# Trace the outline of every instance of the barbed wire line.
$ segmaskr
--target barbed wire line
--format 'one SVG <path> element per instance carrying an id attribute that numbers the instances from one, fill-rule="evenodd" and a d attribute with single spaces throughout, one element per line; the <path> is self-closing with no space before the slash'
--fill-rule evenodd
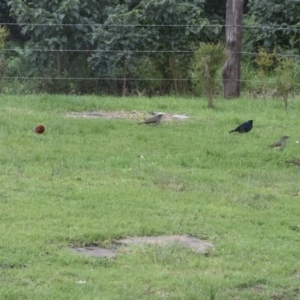
<path id="1" fill-rule="evenodd" d="M 113 78 L 109 77 L 94 77 L 96 78 L 90 77 L 40 77 L 30 77 L 22 76 L 18 77 L 18 76 L 13 77 L 9 76 L 5 77 L 5 76 L 1 78 L 4 79 L 20 79 L 41 80 L 94 80 L 92 81 L 99 80 L 124 80 L 124 77 L 117 77 Z M 160 79 L 156 78 L 125 78 L 127 82 L 128 81 L 178 81 L 186 81 L 197 80 L 199 79 L 183 78 L 176 78 L 168 79 L 164 78 Z"/>
<path id="2" fill-rule="evenodd" d="M 112 80 L 124 81 L 124 77 L 94 77 L 96 78 L 90 77 L 85 78 L 83 77 L 33 77 L 19 76 L 21 77 L 15 76 L 5 76 L 1 78 L 3 79 L 12 80 L 20 79 L 18 80 L 26 80 L 24 79 L 33 80 L 89 80 L 93 81 L 100 80 Z M 169 78 L 171 79 L 163 78 L 125 78 L 126 81 L 198 81 L 201 79 L 191 78 Z M 258 83 L 260 84 L 269 82 L 261 80 L 241 79 L 230 79 L 226 80 L 227 79 L 221 81 L 247 82 Z M 295 83 L 296 85 L 300 85 L 300 81 L 299 83 Z"/>
<path id="3" fill-rule="evenodd" d="M 191 50 L 99 50 L 75 49 L 56 49 L 58 50 L 50 49 L 38 49 L 30 48 L 26 49 L 18 48 L 13 48 L 9 49 L 3 49 L 1 50 L 6 52 L 13 51 L 20 51 L 18 50 L 37 52 L 88 52 L 115 53 L 121 52 L 128 53 L 128 52 L 135 53 L 192 53 L 195 51 Z"/>
<path id="4" fill-rule="evenodd" d="M 92 23 L 60 23 L 62 24 L 56 23 L 58 24 L 52 23 L 0 23 L 0 26 L 6 25 L 13 26 L 66 26 L 88 26 L 109 27 L 199 27 L 203 26 L 207 27 L 226 26 L 234 26 L 236 25 L 231 25 L 211 24 L 192 24 L 188 25 L 178 24 L 162 24 L 164 25 L 158 24 L 114 24 Z"/>
<path id="5" fill-rule="evenodd" d="M 115 49 L 109 50 L 101 50 L 93 49 L 95 50 L 81 49 L 56 49 L 58 50 L 50 49 L 41 49 L 29 48 L 25 49 L 19 48 L 5 48 L 7 49 L 2 49 L 3 52 L 19 52 L 20 50 L 26 52 L 24 51 L 33 52 L 74 52 L 95 53 L 119 53 L 123 52 L 124 54 L 133 53 L 147 53 L 151 54 L 158 53 L 176 53 L 180 54 L 189 53 L 195 53 L 196 50 L 113 50 Z M 260 54 L 257 52 L 248 52 L 244 51 L 238 52 L 230 51 L 227 53 L 232 54 L 239 54 L 256 56 Z M 274 56 L 283 57 L 300 57 L 300 55 L 298 54 L 289 54 L 275 53 Z"/>
<path id="6" fill-rule="evenodd" d="M 113 24 L 89 23 L 64 23 L 60 24 L 48 23 L 0 23 L 0 26 L 70 26 L 85 26 L 108 27 L 218 27 L 216 26 L 223 27 L 238 27 L 254 29 L 287 30 L 293 30 L 300 31 L 300 28 L 290 27 L 265 26 L 251 25 L 240 25 L 236 24 L 232 25 L 220 24 L 192 24 L 188 25 L 174 24 L 166 24 L 162 25 L 156 24 Z M 298 24 L 294 26 L 298 26 Z"/>
<path id="7" fill-rule="evenodd" d="M 276 53 L 272 54 L 274 53 L 269 53 L 267 54 L 281 57 L 300 57 L 300 55 L 298 54 L 288 54 Z M 230 54 L 239 54 L 254 55 L 258 55 L 261 53 L 257 52 L 246 52 L 240 51 L 242 52 L 227 52 Z"/>

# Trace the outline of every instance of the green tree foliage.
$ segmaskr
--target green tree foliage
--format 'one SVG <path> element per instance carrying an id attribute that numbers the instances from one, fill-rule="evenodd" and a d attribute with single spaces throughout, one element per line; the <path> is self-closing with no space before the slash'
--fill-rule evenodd
<path id="1" fill-rule="evenodd" d="M 34 44 L 38 43 L 37 47 L 44 46 L 57 50 L 64 49 L 67 47 L 73 47 L 70 49 L 82 49 L 88 46 L 83 38 L 87 32 L 94 28 L 95 23 L 101 23 L 104 19 L 105 15 L 103 12 L 104 8 L 108 1 L 89 0 L 85 1 L 75 0 L 63 0 L 65 1 L 55 0 L 50 1 L 42 0 L 35 0 L 30 2 L 19 0 L 11 0 L 7 2 L 9 3 L 11 15 L 15 17 L 17 22 L 22 28 L 22 34 L 30 34 L 30 39 Z M 76 24 L 76 26 L 65 26 L 62 24 Z"/>
<path id="2" fill-rule="evenodd" d="M 296 54 L 300 54 L 300 2 L 293 0 L 249 0 L 248 7 L 249 11 L 245 20 L 245 24 L 250 26 L 252 28 L 244 28 L 244 34 L 245 38 L 243 44 L 247 46 L 243 50 L 256 51 L 258 46 L 262 46 L 269 51 L 273 49 L 280 53 L 284 52 L 288 54 L 292 52 Z"/>
<path id="3" fill-rule="evenodd" d="M 212 17 L 208 18 L 205 9 L 206 0 L 190 0 L 186 1 L 172 0 L 88 0 L 84 1 L 76 0 L 34 0 L 30 1 L 18 0 L 9 0 L 3 4 L 0 0 L 0 6 L 6 9 L 0 12 L 7 18 L 7 3 L 11 17 L 19 24 L 20 32 L 27 38 L 22 53 L 22 60 L 27 58 L 34 67 L 35 73 L 38 68 L 41 75 L 51 78 L 76 77 L 121 77 L 123 94 L 134 84 L 128 80 L 134 74 L 139 77 L 137 73 L 142 62 L 144 66 L 149 66 L 149 70 L 142 73 L 159 78 L 160 84 L 155 84 L 164 92 L 174 91 L 182 92 L 186 86 L 187 81 L 181 80 L 188 77 L 193 45 L 199 42 L 215 41 L 222 35 L 221 26 L 213 25 Z M 62 82 L 69 85 L 70 81 L 54 80 L 42 83 L 42 90 L 63 92 L 66 87 L 62 86 Z M 86 81 L 81 84 L 90 92 L 89 86 L 92 81 Z M 215 12 L 215 6 L 210 8 Z"/>
<path id="4" fill-rule="evenodd" d="M 204 18 L 203 0 L 190 1 L 168 0 L 143 0 L 132 9 L 131 1 L 126 1 L 121 5 L 116 6 L 110 9 L 108 17 L 103 27 L 97 29 L 86 37 L 97 45 L 95 46 L 99 51 L 91 55 L 89 62 L 94 69 L 101 73 L 106 72 L 110 74 L 119 71 L 124 78 L 123 93 L 126 88 L 126 76 L 131 74 L 132 70 L 143 57 L 148 56 L 153 61 L 165 80 L 170 80 L 173 88 L 176 92 L 180 92 L 180 88 L 178 78 L 186 77 L 192 53 L 188 53 L 193 44 L 199 41 L 208 41 L 216 39 L 221 31 L 221 27 L 216 25 L 211 27 L 204 26 L 209 24 L 208 20 Z M 143 51 L 138 53 L 135 51 Z"/>
<path id="5" fill-rule="evenodd" d="M 10 40 L 14 39 L 15 40 L 26 41 L 27 37 L 22 35 L 21 35 L 19 26 L 17 26 L 16 21 L 10 14 L 10 9 L 7 2 L 9 2 L 6 0 L 0 0 L 0 23 L 3 23 L 8 29 L 10 34 L 9 37 Z"/>
<path id="6" fill-rule="evenodd" d="M 85 39 L 89 40 L 98 51 L 91 54 L 88 60 L 92 68 L 101 76 L 123 77 L 123 96 L 127 93 L 126 77 L 136 65 L 141 56 L 141 55 L 135 52 L 138 50 L 147 50 L 143 47 L 141 47 L 141 39 L 149 39 L 149 33 L 146 28 L 139 26 L 135 11 L 129 11 L 129 2 L 128 4 L 118 5 L 114 7 L 107 7 L 108 16 L 103 25 L 96 28 L 87 35 Z"/>
<path id="7" fill-rule="evenodd" d="M 30 2 L 19 0 L 12 0 L 8 2 L 11 14 L 21 26 L 21 31 L 23 35 L 27 35 L 29 39 L 25 46 L 25 52 L 29 60 L 35 64 L 44 75 L 48 75 L 54 77 L 60 77 L 69 74 L 80 77 L 89 77 L 90 73 L 86 63 L 81 64 L 88 56 L 88 52 L 75 51 L 78 50 L 91 50 L 91 44 L 85 39 L 85 35 L 89 32 L 94 29 L 96 23 L 102 23 L 105 17 L 105 13 L 104 8 L 108 1 L 90 0 L 85 1 L 75 0 L 54 0 L 50 1 L 42 0 L 35 0 Z M 57 82 L 53 82 L 53 88 L 57 87 Z M 79 61 L 82 69 L 78 72 Z M 61 50 L 76 50 L 64 52 Z M 64 24 L 71 24 L 70 26 Z"/>

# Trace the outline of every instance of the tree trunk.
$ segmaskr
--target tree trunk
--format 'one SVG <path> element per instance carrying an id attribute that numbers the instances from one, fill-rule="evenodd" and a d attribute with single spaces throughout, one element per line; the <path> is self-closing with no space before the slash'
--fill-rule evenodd
<path id="1" fill-rule="evenodd" d="M 241 58 L 241 50 L 242 28 L 243 0 L 227 0 L 226 11 L 226 48 L 228 53 L 228 57 L 223 67 L 222 73 L 222 77 L 224 93 L 224 98 L 228 99 L 240 96 L 240 90 L 241 68 L 240 64 Z"/>
<path id="2" fill-rule="evenodd" d="M 169 60 L 170 67 L 172 72 L 173 78 L 173 82 L 176 95 L 177 93 L 178 95 L 178 87 L 177 83 L 178 75 L 176 67 L 175 54 L 173 53 L 171 53 Z"/>
<path id="3" fill-rule="evenodd" d="M 127 82 L 126 73 L 126 61 L 124 61 L 123 74 L 123 82 L 122 91 L 122 95 L 123 97 L 127 96 L 127 91 L 126 80 Z"/>
<path id="4" fill-rule="evenodd" d="M 59 77 L 60 79 L 61 75 L 61 53 L 58 51 L 56 51 L 56 57 L 57 73 L 57 77 Z"/>

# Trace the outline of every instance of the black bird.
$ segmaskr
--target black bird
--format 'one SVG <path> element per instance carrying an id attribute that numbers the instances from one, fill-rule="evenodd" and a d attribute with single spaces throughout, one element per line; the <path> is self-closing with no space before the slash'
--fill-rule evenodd
<path id="1" fill-rule="evenodd" d="M 251 131 L 253 124 L 253 120 L 250 120 L 240 125 L 233 130 L 232 130 L 228 133 L 237 132 L 242 133 L 246 133 L 250 131 Z"/>
<path id="2" fill-rule="evenodd" d="M 161 121 L 162 118 L 164 114 L 160 113 L 159 113 L 157 114 L 156 114 L 152 117 L 149 118 L 142 122 L 137 123 L 139 124 L 155 125 L 158 125 Z"/>

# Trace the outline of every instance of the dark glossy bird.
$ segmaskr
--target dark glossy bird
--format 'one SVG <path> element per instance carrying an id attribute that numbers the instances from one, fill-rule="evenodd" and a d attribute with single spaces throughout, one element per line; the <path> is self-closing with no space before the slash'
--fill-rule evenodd
<path id="1" fill-rule="evenodd" d="M 300 159 L 292 159 L 290 160 L 286 160 L 286 163 L 291 163 L 295 165 L 300 167 Z"/>
<path id="2" fill-rule="evenodd" d="M 37 134 L 41 134 L 44 133 L 45 129 L 46 128 L 42 125 L 38 125 L 34 130 Z"/>
<path id="3" fill-rule="evenodd" d="M 287 139 L 290 137 L 288 136 L 282 136 L 279 141 L 276 142 L 270 145 L 269 147 L 275 149 L 280 150 L 284 149 L 284 148 L 286 145 Z"/>
<path id="4" fill-rule="evenodd" d="M 241 133 L 245 133 L 249 132 L 252 128 L 253 124 L 253 120 L 250 120 L 240 125 L 233 130 L 232 130 L 228 133 L 236 132 Z"/>
<path id="5" fill-rule="evenodd" d="M 139 124 L 155 125 L 158 125 L 160 123 L 163 116 L 163 114 L 161 113 L 159 113 L 155 115 L 154 116 L 147 119 L 142 122 L 137 123 Z"/>

